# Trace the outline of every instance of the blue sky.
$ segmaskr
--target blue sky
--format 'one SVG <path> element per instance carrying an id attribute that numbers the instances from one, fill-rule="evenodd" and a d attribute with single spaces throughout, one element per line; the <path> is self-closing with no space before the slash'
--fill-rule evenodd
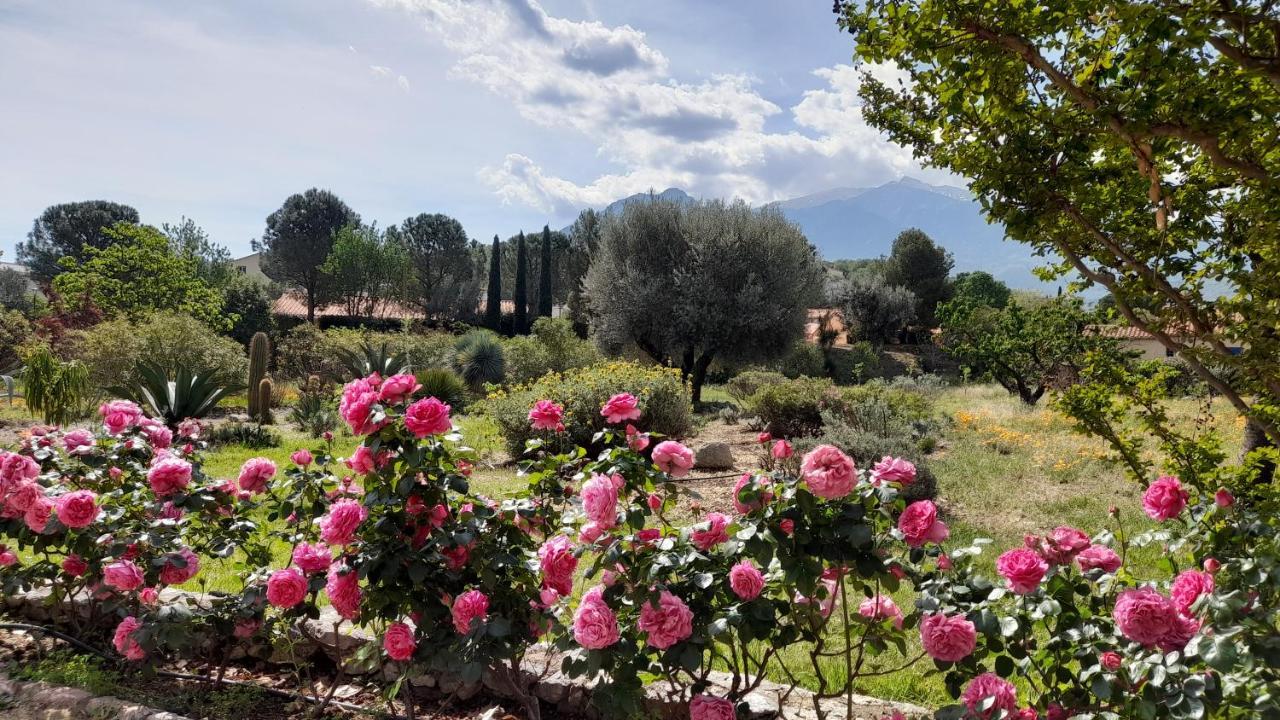
<path id="1" fill-rule="evenodd" d="M 290 194 L 315 186 L 333 189 L 366 219 L 384 226 L 420 212 L 444 212 L 459 218 L 474 238 L 571 221 L 577 210 L 651 188 L 679 186 L 698 196 L 742 197 L 756 204 L 840 186 L 875 185 L 907 174 L 940 180 L 862 122 L 856 96 L 859 75 L 850 64 L 851 42 L 836 29 L 828 0 L 644 0 L 233 0 L 208 4 L 134 0 L 8 0 L 0 9 L 0 245 L 6 261 L 43 207 L 57 202 L 104 198 L 133 205 L 152 225 L 191 217 L 236 254 L 245 253 L 269 214 Z M 893 69 L 871 68 L 879 77 L 894 78 Z"/>

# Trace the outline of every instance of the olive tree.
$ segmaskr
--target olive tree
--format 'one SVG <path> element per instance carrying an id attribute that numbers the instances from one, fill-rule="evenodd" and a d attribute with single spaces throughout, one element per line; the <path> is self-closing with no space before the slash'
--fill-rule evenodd
<path id="1" fill-rule="evenodd" d="M 848 280 L 840 290 L 842 310 L 851 335 L 880 344 L 891 340 L 916 318 L 918 299 L 913 292 L 903 287 L 888 284 L 882 276 L 861 271 Z"/>
<path id="2" fill-rule="evenodd" d="M 820 268 L 815 252 L 800 230 L 774 209 L 754 210 L 744 203 L 716 201 L 684 205 L 652 197 L 647 201 L 629 203 L 622 211 L 604 218 L 600 239 L 583 283 L 591 307 L 592 329 L 601 348 L 610 353 L 634 345 L 660 363 L 679 368 L 692 387 L 693 399 L 698 402 L 708 368 L 716 358 L 739 362 L 782 356 L 802 334 L 808 308 L 820 297 Z"/>

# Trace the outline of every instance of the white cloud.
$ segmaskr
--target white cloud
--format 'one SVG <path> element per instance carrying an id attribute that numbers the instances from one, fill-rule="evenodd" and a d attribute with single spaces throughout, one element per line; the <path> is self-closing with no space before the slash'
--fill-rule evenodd
<path id="1" fill-rule="evenodd" d="M 908 150 L 893 145 L 864 122 L 857 93 L 862 71 L 847 64 L 814 70 L 817 85 L 786 111 L 759 93 L 754 78 L 727 72 L 696 82 L 681 81 L 671 70 L 669 58 L 648 43 L 645 33 L 627 25 L 611 27 L 596 21 L 577 21 L 551 16 L 534 0 L 368 0 L 378 5 L 409 11 L 420 17 L 426 29 L 459 56 L 452 73 L 509 100 L 523 117 L 540 125 L 573 129 L 595 145 L 598 154 L 621 170 L 581 183 L 547 174 L 528 148 L 511 148 L 500 165 L 483 168 L 481 176 L 505 202 L 558 211 L 604 203 L 634 192 L 677 185 L 701 196 L 737 196 L 758 203 L 841 185 L 875 184 L 918 169 Z M 876 78 L 893 81 L 906 77 L 896 66 L 867 67 Z M 791 131 L 766 130 L 766 122 L 779 116 L 790 121 Z"/>
<path id="2" fill-rule="evenodd" d="M 407 77 L 403 75 L 399 75 L 396 80 L 397 84 L 403 91 L 408 92 L 410 91 L 410 83 Z"/>
<path id="3" fill-rule="evenodd" d="M 369 65 L 370 69 L 373 74 L 382 77 L 389 77 L 391 74 L 391 68 L 385 66 Z"/>

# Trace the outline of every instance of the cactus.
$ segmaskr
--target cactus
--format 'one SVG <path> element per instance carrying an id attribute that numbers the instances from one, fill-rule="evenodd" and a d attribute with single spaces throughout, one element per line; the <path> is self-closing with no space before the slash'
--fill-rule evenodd
<path id="1" fill-rule="evenodd" d="M 253 335 L 249 347 L 248 392 L 248 413 L 251 418 L 257 418 L 265 410 L 259 403 L 260 398 L 259 387 L 266 377 L 267 367 L 270 354 L 270 342 L 268 336 L 262 332 L 258 332 Z M 265 408 L 269 413 L 269 402 Z"/>
<path id="2" fill-rule="evenodd" d="M 254 418 L 261 424 L 271 424 L 272 420 L 271 410 L 273 385 L 269 378 L 263 378 L 258 385 L 256 395 L 256 405 L 258 413 Z"/>

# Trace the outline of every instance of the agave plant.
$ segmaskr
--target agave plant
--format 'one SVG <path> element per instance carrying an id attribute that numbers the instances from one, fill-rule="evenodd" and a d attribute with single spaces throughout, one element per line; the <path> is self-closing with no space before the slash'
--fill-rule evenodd
<path id="1" fill-rule="evenodd" d="M 334 378 L 341 383 L 352 379 L 365 377 L 375 372 L 384 377 L 411 372 L 411 366 L 406 354 L 390 352 L 385 342 L 376 346 L 363 341 L 357 349 L 337 348 L 335 353 L 342 372 L 346 376 Z"/>
<path id="2" fill-rule="evenodd" d="M 495 335 L 486 330 L 473 330 L 460 338 L 455 347 L 454 367 L 460 376 L 474 389 L 481 389 L 487 384 L 499 384 L 505 379 L 505 358 L 501 343 Z"/>
<path id="3" fill-rule="evenodd" d="M 464 409 L 467 399 L 467 386 L 463 379 L 454 371 L 444 368 L 430 368 L 416 373 L 417 382 L 422 386 L 418 394 L 425 397 L 434 397 L 450 405 L 454 413 L 459 413 Z"/>
<path id="4" fill-rule="evenodd" d="M 243 386 L 215 371 L 201 368 L 196 369 L 180 365 L 171 371 L 155 363 L 143 362 L 137 368 L 138 380 L 129 385 L 109 389 L 112 393 L 132 400 L 143 406 L 150 415 L 162 418 L 171 426 L 175 426 L 184 419 L 204 417 L 228 394 L 240 391 Z"/>

